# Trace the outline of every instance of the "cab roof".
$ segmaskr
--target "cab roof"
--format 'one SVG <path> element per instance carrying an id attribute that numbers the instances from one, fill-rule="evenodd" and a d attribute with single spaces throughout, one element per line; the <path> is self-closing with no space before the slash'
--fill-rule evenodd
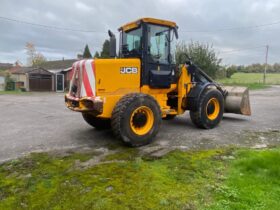
<path id="1" fill-rule="evenodd" d="M 119 28 L 119 31 L 127 31 L 138 27 L 142 22 L 155 24 L 158 25 L 166 26 L 171 27 L 177 27 L 176 23 L 171 21 L 158 19 L 154 18 L 145 17 L 132 22 L 130 22 L 124 25 Z"/>

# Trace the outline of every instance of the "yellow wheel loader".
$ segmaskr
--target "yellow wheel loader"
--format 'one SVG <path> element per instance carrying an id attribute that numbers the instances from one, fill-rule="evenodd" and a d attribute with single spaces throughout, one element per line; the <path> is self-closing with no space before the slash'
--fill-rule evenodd
<path id="1" fill-rule="evenodd" d="M 179 70 L 175 65 L 171 50 L 172 42 L 178 38 L 178 27 L 175 22 L 150 18 L 143 18 L 120 27 L 119 54 L 116 54 L 116 39 L 114 34 L 109 30 L 110 42 L 110 59 L 93 59 L 81 60 L 74 63 L 72 69 L 72 76 L 69 93 L 65 95 L 66 106 L 73 111 L 81 112 L 83 117 L 86 122 L 97 129 L 111 128 L 116 137 L 131 146 L 140 146 L 150 143 L 155 137 L 159 130 L 162 119 L 168 120 L 189 110 L 191 120 L 197 127 L 207 129 L 213 128 L 219 124 L 225 112 L 247 115 L 251 115 L 249 100 L 249 94 L 247 88 L 223 87 L 215 82 L 186 56 L 186 61 Z"/>

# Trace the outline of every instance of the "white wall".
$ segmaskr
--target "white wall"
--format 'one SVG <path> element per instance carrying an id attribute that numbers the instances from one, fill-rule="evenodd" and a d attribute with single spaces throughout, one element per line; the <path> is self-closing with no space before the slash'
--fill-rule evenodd
<path id="1" fill-rule="evenodd" d="M 5 89 L 5 77 L 4 76 L 0 76 L 0 91 L 6 90 Z"/>

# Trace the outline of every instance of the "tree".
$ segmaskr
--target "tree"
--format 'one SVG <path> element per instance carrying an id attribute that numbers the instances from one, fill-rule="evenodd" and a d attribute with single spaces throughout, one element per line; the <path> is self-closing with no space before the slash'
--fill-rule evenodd
<path id="1" fill-rule="evenodd" d="M 30 66 L 34 65 L 33 64 L 33 62 L 35 55 L 36 52 L 34 44 L 30 42 L 27 42 L 25 47 L 28 58 L 27 56 L 27 64 Z"/>
<path id="2" fill-rule="evenodd" d="M 25 47 L 28 58 L 27 56 L 27 64 L 30 66 L 38 66 L 42 63 L 46 61 L 46 58 L 39 52 L 37 52 L 34 44 L 30 42 L 27 42 Z"/>
<path id="3" fill-rule="evenodd" d="M 99 58 L 100 56 L 99 52 L 97 51 L 96 50 L 94 57 L 95 58 Z"/>
<path id="4" fill-rule="evenodd" d="M 226 76 L 227 78 L 231 78 L 232 75 L 238 71 L 237 68 L 237 66 L 233 65 L 231 66 L 229 66 L 226 70 Z"/>
<path id="5" fill-rule="evenodd" d="M 83 54 L 83 58 L 92 58 L 92 57 L 91 53 L 87 44 L 86 44 Z"/>
<path id="6" fill-rule="evenodd" d="M 101 52 L 101 56 L 99 57 L 104 58 L 109 58 L 110 56 L 110 44 L 109 40 L 106 39 L 103 44 L 102 51 Z"/>
<path id="7" fill-rule="evenodd" d="M 41 66 L 39 65 L 43 63 L 46 62 L 46 59 L 41 53 L 37 52 L 39 53 L 36 53 L 33 61 L 33 66 Z"/>
<path id="8" fill-rule="evenodd" d="M 187 53 L 190 58 L 191 56 L 192 61 L 203 70 L 212 78 L 216 78 L 216 74 L 220 67 L 221 59 L 217 57 L 216 53 L 213 48 L 212 45 L 195 42 L 191 41 L 191 43 L 187 44 L 185 42 L 181 42 L 176 46 L 176 50 L 175 55 L 177 65 L 178 64 L 183 64 L 186 60 L 186 56 L 183 55 Z"/>

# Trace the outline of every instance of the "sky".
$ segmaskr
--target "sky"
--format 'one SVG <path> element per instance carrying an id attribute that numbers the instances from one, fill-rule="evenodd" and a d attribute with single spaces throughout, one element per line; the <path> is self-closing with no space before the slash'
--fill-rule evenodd
<path id="1" fill-rule="evenodd" d="M 101 51 L 103 42 L 108 36 L 107 32 L 109 28 L 116 33 L 119 26 L 142 17 L 151 17 L 170 20 L 176 22 L 179 27 L 179 41 L 189 42 L 194 41 L 211 44 L 225 65 L 248 65 L 252 63 L 265 63 L 265 46 L 269 44 L 268 63 L 280 62 L 280 0 L 274 0 L 192 0 L 86 0 L 58 0 L 54 1 L 46 0 L 0 0 L 0 63 L 7 62 L 13 63 L 18 60 L 25 65 L 27 58 L 25 48 L 27 42 L 34 43 L 37 51 L 41 53 L 49 60 L 69 59 L 76 58 L 77 54 L 82 53 L 87 43 L 93 55 L 97 51 Z M 49 26 L 52 27 L 40 27 L 23 23 L 20 21 Z M 56 28 L 63 28 L 68 30 L 60 30 Z M 10 21 L 6 19 L 11 19 L 19 21 Z"/>

